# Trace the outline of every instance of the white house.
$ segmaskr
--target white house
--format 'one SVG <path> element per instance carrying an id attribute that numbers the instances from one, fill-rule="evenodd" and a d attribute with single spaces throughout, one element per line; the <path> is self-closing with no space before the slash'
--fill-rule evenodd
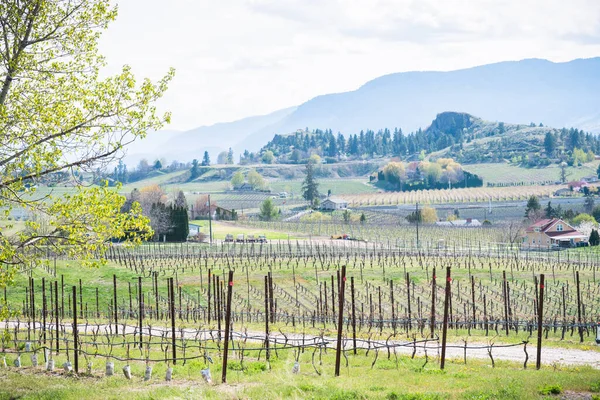
<path id="1" fill-rule="evenodd" d="M 344 200 L 330 197 L 322 201 L 320 209 L 330 211 L 346 209 L 348 206 L 348 202 Z"/>

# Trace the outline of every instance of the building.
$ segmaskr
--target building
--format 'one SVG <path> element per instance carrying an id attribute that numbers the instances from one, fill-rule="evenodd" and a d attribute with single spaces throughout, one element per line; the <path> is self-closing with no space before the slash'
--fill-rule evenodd
<path id="1" fill-rule="evenodd" d="M 201 226 L 197 224 L 191 223 L 189 223 L 189 232 L 188 237 L 194 236 L 198 235 L 201 231 Z"/>
<path id="2" fill-rule="evenodd" d="M 436 226 L 457 227 L 480 227 L 483 225 L 482 224 L 479 220 L 475 219 L 468 218 L 466 219 L 457 220 L 449 221 L 442 221 L 436 222 Z"/>
<path id="3" fill-rule="evenodd" d="M 322 201 L 320 209 L 322 210 L 330 211 L 346 209 L 348 206 L 348 202 L 344 200 L 330 197 Z"/>
<path id="4" fill-rule="evenodd" d="M 213 216 L 214 219 L 219 220 L 236 220 L 237 218 L 237 214 L 235 210 L 231 210 L 223 208 L 224 207 L 217 206 L 215 212 Z"/>
<path id="5" fill-rule="evenodd" d="M 551 248 L 564 247 L 575 247 L 583 245 L 587 245 L 588 237 L 577 230 L 561 219 L 555 218 L 550 219 L 543 219 L 529 226 L 526 230 L 522 245 L 524 247 Z"/>

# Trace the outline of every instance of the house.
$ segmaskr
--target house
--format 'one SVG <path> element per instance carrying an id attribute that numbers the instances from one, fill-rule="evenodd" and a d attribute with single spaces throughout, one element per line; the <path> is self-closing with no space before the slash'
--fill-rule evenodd
<path id="1" fill-rule="evenodd" d="M 572 191 L 577 192 L 583 191 L 583 188 L 587 186 L 589 186 L 587 181 L 581 180 L 579 181 L 573 181 L 568 183 L 568 186 Z"/>
<path id="2" fill-rule="evenodd" d="M 215 214 L 213 218 L 217 220 L 236 220 L 237 218 L 237 214 L 235 210 L 231 210 L 223 208 L 224 207 L 217 206 L 215 212 Z"/>
<path id="3" fill-rule="evenodd" d="M 588 237 L 577 230 L 564 221 L 558 218 L 543 219 L 533 224 L 527 228 L 523 240 L 522 247 L 552 248 L 550 247 L 574 247 L 583 245 L 587 245 Z"/>
<path id="4" fill-rule="evenodd" d="M 189 232 L 188 237 L 190 237 L 195 236 L 199 234 L 201 230 L 201 226 L 199 224 L 189 223 Z"/>
<path id="5" fill-rule="evenodd" d="M 589 183 L 593 183 L 598 182 L 598 176 L 594 175 L 590 175 L 592 176 L 583 177 L 582 180 L 583 181 Z"/>
<path id="6" fill-rule="evenodd" d="M 322 201 L 321 206 L 321 210 L 331 211 L 345 209 L 349 206 L 347 201 L 335 198 L 330 197 Z"/>
<path id="7" fill-rule="evenodd" d="M 457 220 L 451 221 L 440 221 L 435 223 L 436 226 L 457 227 L 478 227 L 482 226 L 482 223 L 476 219 L 468 218 L 466 219 Z"/>

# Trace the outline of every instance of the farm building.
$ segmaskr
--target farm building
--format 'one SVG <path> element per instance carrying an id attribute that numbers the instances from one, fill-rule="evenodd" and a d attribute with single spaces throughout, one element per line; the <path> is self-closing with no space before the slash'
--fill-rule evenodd
<path id="1" fill-rule="evenodd" d="M 457 227 L 478 227 L 482 226 L 482 224 L 479 220 L 475 219 L 468 218 L 466 219 L 457 220 L 451 221 L 444 221 L 436 222 L 437 227 L 438 226 L 445 226 L 450 227 L 448 226 Z"/>
<path id="2" fill-rule="evenodd" d="M 321 209 L 324 210 L 331 211 L 345 209 L 348 207 L 348 202 L 344 200 L 339 199 L 330 197 L 330 198 L 325 199 L 321 204 Z"/>
<path id="3" fill-rule="evenodd" d="M 577 230 L 561 219 L 555 218 L 550 219 L 543 219 L 533 224 L 526 229 L 522 244 L 523 247 L 536 247 L 540 248 L 559 247 L 574 247 L 582 245 L 587 245 L 588 237 Z"/>
<path id="4" fill-rule="evenodd" d="M 189 223 L 189 232 L 188 237 L 195 236 L 199 234 L 201 230 L 201 226 L 197 224 L 191 223 Z"/>

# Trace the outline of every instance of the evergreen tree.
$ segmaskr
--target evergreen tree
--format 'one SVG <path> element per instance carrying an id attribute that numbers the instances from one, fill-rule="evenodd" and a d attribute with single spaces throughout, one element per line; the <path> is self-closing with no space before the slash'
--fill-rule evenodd
<path id="1" fill-rule="evenodd" d="M 196 179 L 199 175 L 199 169 L 198 160 L 196 159 L 195 158 L 192 162 L 192 167 L 190 171 L 190 178 L 188 179 L 192 180 Z"/>
<path id="2" fill-rule="evenodd" d="M 161 161 L 157 159 L 154 164 L 153 167 L 153 169 L 158 170 L 162 169 L 163 166 L 162 165 Z"/>
<path id="3" fill-rule="evenodd" d="M 556 148 L 556 139 L 554 135 L 550 132 L 547 132 L 544 141 L 544 145 L 546 153 L 548 157 L 552 157 Z"/>
<path id="4" fill-rule="evenodd" d="M 267 198 L 266 200 L 261 203 L 259 216 L 260 220 L 265 221 L 270 221 L 275 219 L 278 215 L 278 211 L 276 207 L 274 205 L 271 198 Z"/>
<path id="5" fill-rule="evenodd" d="M 361 213 L 360 220 L 361 224 L 364 224 L 366 221 L 366 215 L 363 213 L 365 212 Z"/>
<path id="6" fill-rule="evenodd" d="M 531 219 L 537 219 L 537 215 L 538 217 L 541 210 L 541 206 L 537 197 L 538 196 L 532 195 L 529 199 L 527 204 L 525 213 L 525 217 Z"/>
<path id="7" fill-rule="evenodd" d="M 302 185 L 303 198 L 308 201 L 314 206 L 315 200 L 319 198 L 318 185 L 316 181 L 314 176 L 313 163 L 310 162 L 306 164 L 306 176 L 304 181 Z"/>
<path id="8" fill-rule="evenodd" d="M 587 214 L 591 214 L 594 208 L 595 204 L 595 202 L 592 196 L 586 196 L 586 198 L 584 204 L 584 209 Z"/>
<path id="9" fill-rule="evenodd" d="M 597 175 L 599 179 L 600 177 L 600 165 L 599 165 L 596 172 L 597 172 Z"/>
<path id="10" fill-rule="evenodd" d="M 228 151 L 227 158 L 227 164 L 234 164 L 234 156 L 232 148 L 230 147 Z"/>
<path id="11" fill-rule="evenodd" d="M 589 238 L 589 242 L 590 246 L 598 246 L 600 243 L 600 235 L 598 231 L 599 230 L 594 229 L 593 228 Z"/>
<path id="12" fill-rule="evenodd" d="M 549 201 L 547 206 L 544 211 L 547 218 L 554 218 L 555 214 L 555 209 L 552 207 L 551 202 L 552 201 Z"/>
<path id="13" fill-rule="evenodd" d="M 202 165 L 203 166 L 210 166 L 210 158 L 208 152 L 209 151 L 205 151 L 203 156 Z"/>

